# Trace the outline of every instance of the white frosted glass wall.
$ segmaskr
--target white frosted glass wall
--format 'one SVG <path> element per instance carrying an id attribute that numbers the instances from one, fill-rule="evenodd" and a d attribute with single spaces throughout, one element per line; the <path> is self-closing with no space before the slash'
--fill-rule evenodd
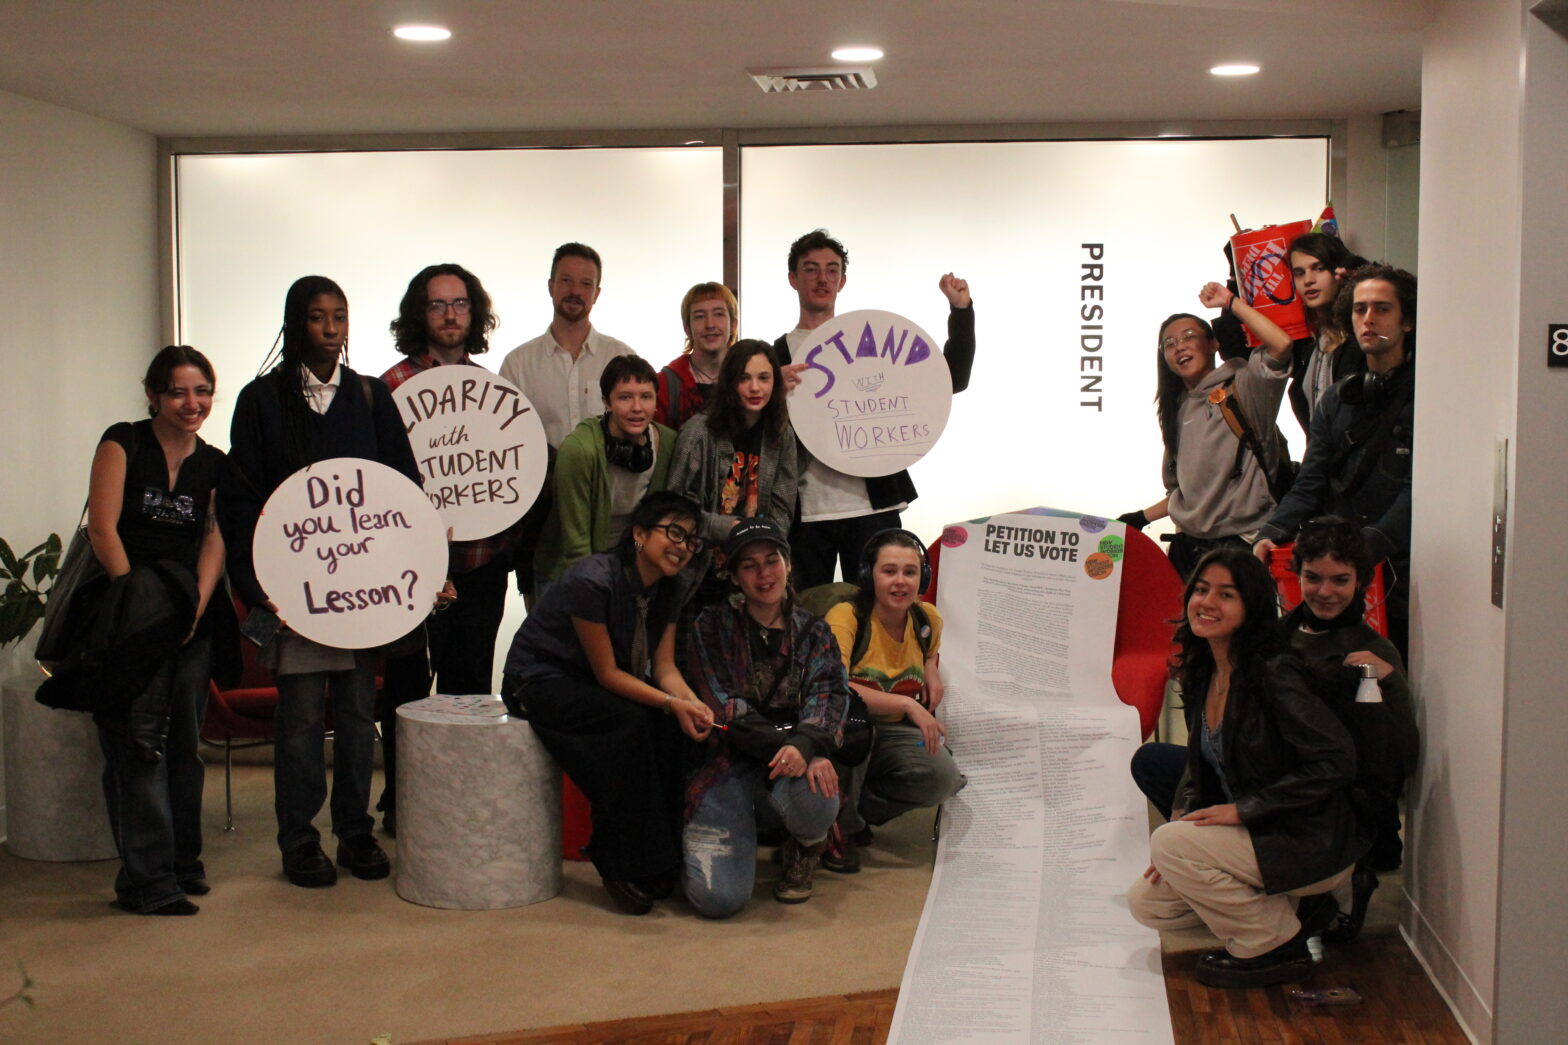
<path id="1" fill-rule="evenodd" d="M 186 157 L 178 159 L 178 288 L 182 340 L 206 352 L 217 368 L 221 389 L 203 436 L 226 449 L 234 396 L 255 374 L 280 327 L 285 290 L 300 275 L 325 274 L 342 285 L 350 302 L 350 363 L 359 371 L 377 376 L 399 359 L 387 330 L 409 280 L 427 264 L 456 261 L 477 274 L 492 297 L 500 323 L 481 362 L 495 371 L 509 349 L 544 332 L 552 316 L 546 285 L 552 253 L 560 243 L 576 240 L 596 248 L 604 259 L 603 290 L 591 318 L 595 327 L 626 342 L 658 368 L 679 353 L 683 340 L 678 303 L 693 282 L 722 279 L 722 162 L 717 148 L 461 151 Z M 513 593 L 497 637 L 495 685 L 524 608 Z"/>
<path id="2" fill-rule="evenodd" d="M 838 309 L 877 308 L 904 314 L 943 338 L 948 307 L 937 289 L 938 278 L 950 269 L 970 281 L 976 303 L 978 351 L 970 389 L 958 397 L 942 441 L 912 472 L 921 493 L 904 522 L 929 539 L 946 522 L 1034 505 L 1113 515 L 1145 506 L 1161 497 L 1159 436 L 1153 409 L 1157 325 L 1170 312 L 1202 311 L 1195 296 L 1203 281 L 1225 279 L 1224 246 L 1233 212 L 1245 228 L 1316 217 L 1326 200 L 1326 139 L 1250 141 L 1056 142 L 746 148 L 742 155 L 742 304 L 747 334 L 772 338 L 795 326 L 799 305 L 786 279 L 788 246 L 795 237 L 820 225 L 844 242 L 849 254 L 848 279 Z M 1080 305 L 1104 304 L 1103 380 L 1097 393 L 1080 393 Z M 1104 300 L 1079 301 L 1085 242 L 1104 244 Z M 1300 435 L 1287 404 L 1279 421 L 1299 451 Z M 1078 405 L 1100 396 L 1100 411 Z"/>
<path id="3" fill-rule="evenodd" d="M 691 283 L 722 279 L 722 161 L 718 148 L 640 149 L 456 151 L 181 157 L 177 169 L 180 337 L 211 356 L 219 372 L 221 395 L 203 435 L 226 448 L 233 396 L 256 373 L 281 324 L 284 293 L 295 278 L 308 274 L 328 275 L 343 286 L 350 302 L 350 356 L 354 369 L 377 376 L 398 360 L 387 329 L 409 280 L 427 264 L 454 261 L 479 275 L 501 320 L 483 363 L 494 370 L 509 349 L 544 332 L 552 316 L 546 286 L 553 249 L 577 239 L 597 249 L 604 259 L 603 290 L 592 317 L 595 327 L 630 344 L 657 368 L 674 357 L 683 343 L 678 302 Z"/>

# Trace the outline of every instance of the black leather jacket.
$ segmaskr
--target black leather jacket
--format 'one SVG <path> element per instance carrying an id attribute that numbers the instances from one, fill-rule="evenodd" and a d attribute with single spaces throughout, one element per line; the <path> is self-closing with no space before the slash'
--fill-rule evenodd
<path id="1" fill-rule="evenodd" d="M 1265 888 L 1270 893 L 1280 893 L 1325 879 L 1356 862 L 1370 846 L 1373 829 L 1354 812 L 1348 793 L 1357 773 L 1354 741 L 1335 715 L 1311 689 L 1306 668 L 1294 654 L 1281 653 L 1265 662 L 1269 684 L 1256 691 L 1247 688 L 1239 671 L 1233 676 L 1222 728 L 1222 752 L 1228 785 L 1239 814 L 1251 837 Z M 1175 801 L 1179 810 L 1190 811 L 1229 802 L 1214 770 L 1199 749 L 1203 695 L 1193 693 L 1186 704 L 1189 735 L 1187 778 Z"/>

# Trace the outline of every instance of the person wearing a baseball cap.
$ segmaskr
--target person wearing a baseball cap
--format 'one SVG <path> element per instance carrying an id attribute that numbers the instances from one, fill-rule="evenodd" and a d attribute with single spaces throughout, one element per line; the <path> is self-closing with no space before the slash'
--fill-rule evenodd
<path id="1" fill-rule="evenodd" d="M 850 691 L 837 644 L 827 624 L 795 605 L 790 583 L 790 547 L 783 529 L 761 517 L 738 521 L 725 541 L 722 564 L 736 590 L 698 615 L 685 672 L 698 696 L 712 712 L 718 738 L 708 744 L 708 760 L 688 781 L 684 835 L 686 896 L 700 914 L 718 919 L 737 913 L 751 896 L 755 878 L 758 822 L 784 829 L 783 874 L 772 891 L 780 903 L 802 903 L 811 897 L 813 872 L 839 808 L 838 779 L 831 757 L 842 742 Z"/>

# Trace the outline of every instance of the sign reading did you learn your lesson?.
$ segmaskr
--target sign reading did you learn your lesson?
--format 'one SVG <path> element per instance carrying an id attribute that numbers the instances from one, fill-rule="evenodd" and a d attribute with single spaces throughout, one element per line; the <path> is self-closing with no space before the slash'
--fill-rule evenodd
<path id="1" fill-rule="evenodd" d="M 789 400 L 790 417 L 799 438 L 820 461 L 843 473 L 864 477 L 890 475 L 913 465 L 931 449 L 944 429 L 951 407 L 952 381 L 940 344 L 912 321 L 886 311 L 860 310 L 841 315 L 816 329 L 793 361 L 805 364 L 801 383 Z"/>
<path id="2" fill-rule="evenodd" d="M 456 540 L 478 540 L 500 532 L 519 520 L 536 499 L 547 474 L 547 443 L 539 416 L 517 386 L 479 366 L 450 365 L 430 368 L 398 386 L 393 395 L 408 434 L 424 484 L 424 490 Z"/>
<path id="3" fill-rule="evenodd" d="M 348 649 L 370 648 L 394 641 L 424 621 L 445 581 L 448 557 L 444 522 L 418 485 L 388 466 L 360 458 L 333 458 L 301 469 L 282 482 L 266 502 L 253 537 L 253 562 L 259 584 L 278 608 L 282 621 L 300 635 L 327 646 Z"/>

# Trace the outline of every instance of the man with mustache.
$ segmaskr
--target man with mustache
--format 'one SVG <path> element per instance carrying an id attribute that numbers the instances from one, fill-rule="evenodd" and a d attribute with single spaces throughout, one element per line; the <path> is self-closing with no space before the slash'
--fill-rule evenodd
<path id="1" fill-rule="evenodd" d="M 378 804 L 387 835 L 396 835 L 396 708 L 429 695 L 433 680 L 442 694 L 491 694 L 495 639 L 504 609 L 506 585 L 512 562 L 509 530 L 486 539 L 450 543 L 448 576 L 456 601 L 442 602 L 452 610 L 430 616 L 425 623 L 425 643 L 411 642 L 416 648 L 387 654 L 381 724 L 386 772 L 384 791 Z M 491 300 L 478 278 L 459 264 L 449 263 L 427 266 L 410 281 L 390 328 L 396 348 L 407 357 L 381 376 L 391 390 L 431 367 L 447 365 L 480 366 L 472 357 L 488 351 L 488 339 L 498 321 L 491 307 Z"/>
<path id="2" fill-rule="evenodd" d="M 1417 285 L 1412 273 L 1384 265 L 1367 265 L 1353 271 L 1342 284 L 1336 306 L 1339 321 L 1366 360 L 1366 372 L 1346 376 L 1324 393 L 1313 416 L 1301 472 L 1262 530 L 1253 550 L 1265 560 L 1276 544 L 1292 540 L 1303 522 L 1319 515 L 1334 513 L 1359 524 L 1376 560 L 1384 564 L 1389 636 L 1402 656 L 1408 656 L 1408 611 Z"/>
<path id="3" fill-rule="evenodd" d="M 628 345 L 593 328 L 589 319 L 601 289 L 602 262 L 597 250 L 578 242 L 568 242 L 555 250 L 547 286 L 554 307 L 551 321 L 545 333 L 512 349 L 502 363 L 499 374 L 520 388 L 538 414 L 550 449 L 550 472 L 539 498 L 524 519 L 513 546 L 519 590 L 530 601 L 536 586 L 533 564 L 540 533 L 552 505 L 555 455 L 564 440 L 584 419 L 598 416 L 603 411 L 599 380 L 611 358 L 636 354 Z"/>

